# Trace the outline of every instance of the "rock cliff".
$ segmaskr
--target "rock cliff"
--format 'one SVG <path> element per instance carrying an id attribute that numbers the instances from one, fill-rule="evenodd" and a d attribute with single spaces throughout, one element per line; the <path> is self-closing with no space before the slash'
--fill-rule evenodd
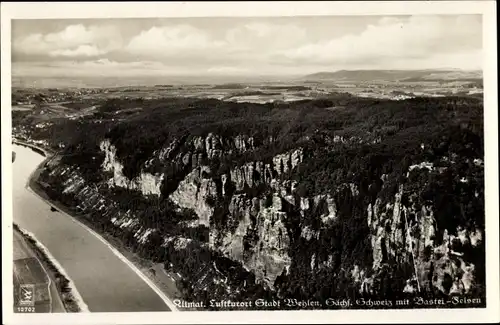
<path id="1" fill-rule="evenodd" d="M 132 190 L 139 190 L 145 195 L 155 195 L 159 196 L 161 194 L 160 189 L 161 183 L 163 179 L 163 175 L 153 175 L 149 173 L 141 172 L 139 176 L 133 179 L 129 179 L 122 173 L 123 166 L 116 157 L 116 149 L 109 141 L 105 140 L 101 142 L 100 148 L 105 154 L 105 158 L 102 166 L 104 171 L 111 172 L 112 176 L 108 181 L 108 185 L 112 187 L 115 186 L 121 187 Z"/>
<path id="2" fill-rule="evenodd" d="M 361 178 L 351 178 L 319 193 L 300 190 L 302 182 L 301 169 L 314 158 L 300 145 L 263 158 L 241 155 L 254 152 L 272 140 L 259 142 L 243 133 L 229 138 L 211 132 L 205 136 L 174 139 L 153 153 L 135 178 L 126 177 L 115 146 L 106 138 L 99 145 L 104 156 L 100 170 L 105 180 L 100 184 L 89 183 L 76 167 L 60 164 L 50 167 L 50 176 L 62 184 L 61 192 L 72 198 L 85 213 L 99 214 L 99 218 L 121 233 L 130 233 L 130 239 L 142 247 L 171 245 L 177 251 L 188 250 L 197 245 L 234 261 L 255 276 L 255 281 L 271 291 L 283 290 L 283 280 L 305 271 L 313 279 L 326 270 L 347 268 L 348 280 L 362 294 L 376 294 L 380 288 L 377 283 L 388 266 L 399 264 L 406 266 L 409 271 L 404 274 L 404 293 L 429 292 L 438 291 L 446 295 L 471 293 L 477 282 L 477 267 L 465 251 L 483 246 L 483 230 L 471 224 L 443 228 L 435 211 L 436 207 L 431 200 L 422 200 L 422 182 L 413 176 L 440 178 L 448 169 L 426 162 L 416 163 L 401 171 L 398 177 L 382 173 L 369 185 Z M 117 187 L 140 195 L 146 200 L 159 200 L 173 209 L 155 219 L 144 223 L 143 210 L 121 208 L 124 204 L 109 196 Z M 366 247 L 344 241 L 344 237 L 362 236 L 363 232 L 351 233 L 345 227 L 352 224 L 367 230 Z M 368 264 L 361 260 L 351 262 L 350 252 L 345 250 L 369 252 Z M 342 252 L 331 250 L 321 251 L 315 247 L 326 242 L 335 247 L 344 247 Z M 169 230 L 155 225 L 168 217 L 176 226 Z M 221 161 L 228 157 L 233 160 L 245 157 L 241 163 L 234 163 L 223 169 Z M 309 244 L 311 248 L 302 261 L 297 258 L 297 251 L 306 249 Z M 458 183 L 469 186 L 466 176 L 460 176 Z M 478 170 L 483 168 L 476 158 L 473 164 Z M 200 237 L 190 237 L 189 233 L 205 234 Z M 224 287 L 228 295 L 232 289 Z M 346 145 L 339 140 L 337 145 Z M 363 220 L 361 225 L 355 220 Z M 218 280 L 217 285 L 225 282 Z"/>

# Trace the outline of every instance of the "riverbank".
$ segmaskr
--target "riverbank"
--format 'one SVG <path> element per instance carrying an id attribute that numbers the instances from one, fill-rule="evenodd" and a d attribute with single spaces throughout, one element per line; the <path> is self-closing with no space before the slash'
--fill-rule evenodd
<path id="1" fill-rule="evenodd" d="M 172 311 L 179 311 L 170 298 L 175 299 L 181 297 L 176 287 L 175 282 L 170 276 L 163 276 L 158 272 L 150 272 L 151 268 L 157 270 L 158 266 L 147 260 L 141 258 L 136 254 L 129 251 L 119 240 L 108 234 L 101 232 L 73 207 L 69 207 L 59 202 L 51 200 L 37 181 L 39 175 L 47 160 L 52 158 L 52 153 L 48 151 L 44 151 L 46 159 L 32 172 L 26 185 L 27 189 L 57 211 L 51 213 L 61 213 L 65 214 L 73 221 L 84 227 L 96 237 L 108 246 L 114 254 L 124 262 L 145 282 L 150 286 Z M 41 149 L 29 143 L 26 147 Z"/>
<path id="2" fill-rule="evenodd" d="M 13 138 L 11 143 L 15 144 L 29 148 L 47 158 L 55 154 L 53 150 L 46 148 L 41 147 L 35 144 L 30 143 L 25 141 L 14 138 Z"/>
<path id="3" fill-rule="evenodd" d="M 48 288 L 50 299 L 50 312 L 57 312 L 61 313 L 70 312 L 88 312 L 88 308 L 76 289 L 73 283 L 63 269 L 58 263 L 50 254 L 46 248 L 34 237 L 34 235 L 21 228 L 15 223 L 13 223 L 14 232 L 18 234 L 23 239 L 30 251 L 41 265 L 49 280 Z"/>

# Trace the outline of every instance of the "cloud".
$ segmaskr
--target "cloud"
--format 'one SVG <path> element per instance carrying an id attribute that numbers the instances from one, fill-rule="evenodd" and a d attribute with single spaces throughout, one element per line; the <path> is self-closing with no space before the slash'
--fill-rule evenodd
<path id="1" fill-rule="evenodd" d="M 307 40 L 306 38 L 307 34 L 305 29 L 299 27 L 292 24 L 276 24 L 260 22 L 253 22 L 228 30 L 225 37 L 228 44 L 237 49 L 249 50 L 255 52 L 267 52 L 269 49 L 274 50 L 292 47 L 300 44 Z"/>
<path id="2" fill-rule="evenodd" d="M 73 49 L 60 49 L 49 52 L 49 56 L 54 57 L 60 56 L 67 57 L 72 57 L 87 56 L 85 57 L 98 56 L 107 53 L 107 51 L 106 50 L 102 50 L 92 45 L 81 45 Z"/>
<path id="3" fill-rule="evenodd" d="M 161 60 L 191 61 L 193 65 L 199 62 L 205 62 L 209 64 L 224 64 L 240 62 L 248 62 L 265 61 L 271 53 L 280 49 L 284 49 L 299 45 L 306 40 L 306 31 L 291 24 L 274 24 L 258 22 L 254 22 L 229 28 L 218 35 L 214 33 L 186 24 L 163 26 L 156 26 L 141 32 L 132 38 L 123 51 L 136 56 Z"/>
<path id="4" fill-rule="evenodd" d="M 85 57 L 102 55 L 120 47 L 122 42 L 120 32 L 116 27 L 110 26 L 86 26 L 81 23 L 76 25 L 70 25 L 58 32 L 50 33 L 44 35 L 40 33 L 30 34 L 13 42 L 13 50 L 18 53 L 32 55 L 45 55 L 53 57 L 72 57 L 81 56 Z"/>
<path id="5" fill-rule="evenodd" d="M 170 74 L 183 73 L 228 75 L 233 74 L 302 74 L 324 70 L 349 69 L 401 69 L 447 67 L 475 69 L 481 64 L 482 30 L 481 15 L 447 16 L 432 16 L 390 17 L 363 19 L 327 17 L 318 23 L 313 19 L 298 18 L 214 20 L 211 24 L 196 19 L 155 21 L 136 23 L 132 20 L 111 20 L 99 23 L 74 22 L 60 29 L 47 28 L 33 29 L 13 35 L 13 62 L 34 63 L 38 69 L 48 73 L 48 63 L 61 74 L 65 68 L 67 73 L 85 74 L 94 73 L 104 73 L 120 75 L 136 73 Z M 29 64 L 23 64 L 23 72 L 27 74 Z"/>
<path id="6" fill-rule="evenodd" d="M 199 51 L 219 49 L 226 45 L 225 42 L 213 40 L 207 32 L 189 25 L 178 25 L 176 26 L 166 26 L 160 27 L 156 26 L 144 31 L 132 38 L 125 48 L 125 51 L 137 55 L 161 57 L 166 57 L 176 55 L 193 55 L 192 51 Z"/>
<path id="7" fill-rule="evenodd" d="M 304 61 L 327 64 L 388 64 L 403 60 L 412 61 L 425 60 L 448 53 L 453 57 L 457 57 L 466 53 L 472 52 L 476 53 L 478 48 L 481 48 L 481 19 L 474 16 L 447 17 L 441 16 L 413 16 L 405 19 L 389 17 L 380 19 L 377 24 L 367 26 L 363 32 L 324 41 L 308 44 L 280 52 L 276 57 L 301 63 Z"/>

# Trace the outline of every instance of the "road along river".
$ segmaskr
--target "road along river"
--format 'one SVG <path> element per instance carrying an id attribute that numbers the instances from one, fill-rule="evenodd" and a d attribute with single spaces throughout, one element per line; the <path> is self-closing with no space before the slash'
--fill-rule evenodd
<path id="1" fill-rule="evenodd" d="M 16 158 L 13 164 L 13 221 L 22 228 L 32 233 L 48 250 L 59 263 L 73 282 L 81 296 L 91 312 L 123 312 L 146 311 L 175 311 L 175 306 L 161 291 L 134 266 L 99 236 L 91 230 L 70 216 L 62 212 L 52 212 L 50 205 L 35 194 L 26 186 L 31 174 L 45 158 L 29 148 L 13 144 L 13 149 L 16 153 Z"/>

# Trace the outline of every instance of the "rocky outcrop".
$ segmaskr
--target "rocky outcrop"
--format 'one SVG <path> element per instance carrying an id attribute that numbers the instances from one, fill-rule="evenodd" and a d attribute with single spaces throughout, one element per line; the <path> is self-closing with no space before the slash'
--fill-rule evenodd
<path id="1" fill-rule="evenodd" d="M 240 167 L 233 168 L 230 172 L 230 176 L 231 180 L 234 184 L 237 191 L 241 191 L 247 186 L 251 188 L 262 183 L 268 184 L 276 188 L 280 182 L 278 178 L 281 174 L 294 170 L 303 159 L 303 149 L 300 148 L 273 156 L 272 163 L 265 163 L 261 161 L 252 161 L 245 164 Z"/>
<path id="2" fill-rule="evenodd" d="M 326 209 L 320 216 L 321 221 L 325 224 L 331 224 L 337 220 L 337 209 L 335 201 L 333 197 L 329 194 L 324 194 L 320 195 L 316 195 L 312 200 L 304 198 L 303 200 L 312 201 L 314 206 L 317 207 L 323 204 L 326 204 Z M 301 204 L 301 210 L 307 210 L 310 208 L 310 203 L 304 204 L 304 208 L 307 207 L 308 209 L 302 209 L 302 201 Z"/>
<path id="3" fill-rule="evenodd" d="M 406 227 L 406 225 L 402 219 L 401 198 L 403 191 L 402 185 L 395 197 L 394 203 L 389 203 L 382 209 L 380 205 L 380 201 L 378 198 L 373 207 L 370 203 L 367 210 L 368 215 L 367 218 L 368 225 L 371 230 L 372 235 L 371 239 L 372 243 L 373 257 L 373 268 L 378 269 L 383 262 L 387 262 L 388 255 L 398 258 L 395 253 L 404 250 L 403 231 Z"/>
<path id="4" fill-rule="evenodd" d="M 428 272 L 427 265 L 432 266 L 432 272 L 429 277 L 433 286 L 437 288 L 445 294 L 457 294 L 461 295 L 469 293 L 475 283 L 474 271 L 475 267 L 472 263 L 467 263 L 462 257 L 462 252 L 456 252 L 452 249 L 454 240 L 458 240 L 461 244 L 465 244 L 472 238 L 480 237 L 482 233 L 478 231 L 470 232 L 457 230 L 460 234 L 457 236 L 450 234 L 445 229 L 442 244 L 434 248 L 429 259 L 430 261 L 425 264 L 426 261 L 418 260 L 425 263 L 419 263 L 421 273 Z M 451 287 L 447 287 L 445 283 L 446 276 L 451 280 Z M 476 241 L 471 245 L 475 246 L 479 243 Z"/>
<path id="5" fill-rule="evenodd" d="M 215 200 L 217 196 L 217 190 L 215 182 L 206 176 L 210 172 L 210 168 L 206 166 L 196 168 L 186 176 L 184 180 L 179 183 L 178 187 L 169 197 L 172 201 L 180 207 L 193 210 L 199 216 L 199 224 L 209 226 L 210 222 L 210 218 L 213 214 L 214 210 L 213 202 L 209 202 Z"/>
<path id="6" fill-rule="evenodd" d="M 309 241 L 314 238 L 317 239 L 319 239 L 320 232 L 318 231 L 313 230 L 308 226 L 304 226 L 301 230 L 301 237 Z"/>
<path id="7" fill-rule="evenodd" d="M 145 195 L 152 195 L 161 196 L 161 185 L 164 175 L 162 174 L 157 174 L 153 175 L 142 171 L 139 176 L 131 180 L 126 177 L 123 173 L 123 165 L 118 160 L 116 154 L 116 148 L 107 140 L 103 140 L 100 145 L 100 149 L 105 153 L 105 158 L 102 166 L 104 171 L 112 172 L 113 176 L 108 181 L 108 185 L 111 187 L 116 186 L 125 188 L 131 190 L 136 190 L 141 192 Z"/>
<path id="8" fill-rule="evenodd" d="M 118 208 L 116 203 L 109 198 L 100 193 L 98 187 L 94 184 L 86 182 L 79 172 L 77 168 L 63 165 L 59 165 L 52 170 L 50 175 L 54 177 L 59 177 L 63 179 L 63 194 L 72 196 L 77 203 L 76 209 L 84 213 L 95 213 L 105 220 L 107 219 L 112 225 L 118 229 L 132 232 L 133 236 L 137 242 L 142 245 L 147 243 L 150 235 L 158 230 L 142 226 L 139 218 L 129 211 L 122 211 Z"/>
<path id="9" fill-rule="evenodd" d="M 461 228 L 443 231 L 438 228 L 432 203 L 421 201 L 415 185 L 401 180 L 394 184 L 394 174 L 377 175 L 376 181 L 383 184 L 390 183 L 396 193 L 388 198 L 380 193 L 373 193 L 374 183 L 366 185 L 352 178 L 320 194 L 301 198 L 296 190 L 302 175 L 294 175 L 300 163 L 304 161 L 304 150 L 300 148 L 280 153 L 270 158 L 221 167 L 217 175 L 217 157 L 256 149 L 255 139 L 242 135 L 227 139 L 212 133 L 206 136 L 195 136 L 185 140 L 174 140 L 166 147 L 155 152 L 136 178 L 130 180 L 122 174 L 123 167 L 116 155 L 116 149 L 107 139 L 100 144 L 105 156 L 102 169 L 112 175 L 103 186 L 120 187 L 150 195 L 161 196 L 160 185 L 167 181 L 162 173 L 153 174 L 145 170 L 164 170 L 175 181 L 164 198 L 175 212 L 189 210 L 196 215 L 198 219 L 180 221 L 179 225 L 194 233 L 205 231 L 201 245 L 242 264 L 245 269 L 253 273 L 258 281 L 273 289 L 278 275 L 289 274 L 294 252 L 289 252 L 292 240 L 312 245 L 327 242 L 321 235 L 341 228 L 341 234 L 352 228 L 366 232 L 367 225 L 371 247 L 371 260 L 341 268 L 349 273 L 352 281 L 362 293 L 374 293 L 379 277 L 388 269 L 387 265 L 403 264 L 412 268 L 414 274 L 406 280 L 404 291 L 410 293 L 438 290 L 445 294 L 467 294 L 474 288 L 476 267 L 465 259 L 462 252 L 455 249 L 458 243 L 475 247 L 482 244 L 482 231 Z M 117 230 L 130 232 L 137 243 L 145 245 L 151 237 L 158 239 L 157 229 L 146 226 L 131 212 L 119 211 L 112 201 L 102 195 L 95 184 L 87 184 L 75 168 L 56 166 L 53 171 L 63 179 L 63 193 L 76 196 L 80 210 L 98 212 L 112 223 Z M 330 268 L 350 259 L 338 256 L 338 252 L 311 251 L 304 260 L 312 274 L 323 268 Z M 184 249 L 194 241 L 183 233 L 160 234 L 164 240 L 178 250 Z M 446 168 L 426 162 L 412 165 L 403 173 L 441 173 Z M 364 216 L 363 227 L 358 228 L 351 226 L 346 218 L 354 204 L 363 204 L 361 216 L 357 205 L 352 211 L 357 223 Z M 474 178 L 457 177 L 457 181 L 465 185 Z M 480 168 L 484 162 L 476 160 L 470 163 Z M 286 229 L 292 225 L 297 225 L 298 229 Z M 247 159 L 247 155 L 235 155 Z M 208 228 L 196 229 L 200 225 Z"/>
<path id="10" fill-rule="evenodd" d="M 277 196 L 272 197 L 272 205 L 266 208 L 264 200 L 255 198 L 251 199 L 243 195 L 235 195 L 231 201 L 230 208 L 231 217 L 237 220 L 237 226 L 234 232 L 226 233 L 219 244 L 215 238 L 220 235 L 211 229 L 211 245 L 213 249 L 219 250 L 231 258 L 242 262 L 244 266 L 255 274 L 257 279 L 267 284 L 267 286 L 272 288 L 275 280 L 284 270 L 290 266 L 291 262 L 288 251 L 290 240 L 284 222 L 287 216 L 282 210 L 281 198 Z M 254 232 L 257 240 L 245 249 L 245 238 L 250 232 Z M 252 222 L 252 218 L 255 218 L 255 222 Z"/>
<path id="11" fill-rule="evenodd" d="M 461 252 L 456 252 L 452 249 L 454 241 L 458 241 L 463 245 L 471 244 L 474 248 L 482 241 L 482 233 L 478 230 L 468 231 L 462 228 L 456 229 L 456 235 L 451 234 L 445 228 L 441 244 L 436 245 L 437 227 L 432 207 L 428 205 L 418 206 L 415 202 L 414 193 L 404 193 L 404 186 L 401 185 L 392 202 L 382 206 L 380 199 L 367 207 L 367 221 L 371 231 L 371 241 L 373 253 L 373 271 L 377 271 L 391 259 L 399 263 L 410 263 L 414 270 L 414 277 L 408 280 L 404 292 L 430 291 L 435 288 L 445 294 L 466 294 L 470 292 L 474 282 L 474 265 L 465 261 Z M 370 288 L 365 280 L 359 290 L 369 292 Z M 402 195 L 408 195 L 409 199 L 406 206 L 401 202 Z M 431 166 L 421 164 L 421 168 L 428 168 Z M 451 288 L 444 284 L 447 280 Z M 371 282 L 376 275 L 371 277 Z"/>
<path id="12" fill-rule="evenodd" d="M 256 229 L 258 230 L 257 235 L 259 240 L 254 247 L 254 252 L 245 264 L 254 271 L 258 278 L 262 278 L 272 287 L 277 276 L 281 274 L 285 268 L 290 266 L 291 262 L 288 251 L 290 243 L 284 221 L 287 216 L 285 212 L 281 211 L 282 207 L 281 198 L 277 197 L 273 197 L 273 203 L 271 207 L 262 209 L 257 217 Z M 260 202 L 262 207 L 263 201 Z"/>
<path id="13" fill-rule="evenodd" d="M 302 161 L 303 157 L 303 150 L 300 148 L 292 151 L 286 152 L 285 153 L 276 155 L 273 159 L 273 165 L 274 169 L 279 176 L 283 173 L 287 173 L 295 168 Z"/>
<path id="14" fill-rule="evenodd" d="M 253 150 L 254 148 L 254 138 L 246 135 L 237 135 L 234 139 L 234 144 L 238 152 L 244 152 L 248 150 Z"/>
<path id="15" fill-rule="evenodd" d="M 247 198 L 245 194 L 239 194 L 232 197 L 229 207 L 229 213 L 232 219 L 237 222 L 237 226 L 233 233 L 221 234 L 215 229 L 211 229 L 210 236 L 210 244 L 213 249 L 219 249 L 232 258 L 239 261 L 243 261 L 244 257 L 244 239 L 249 229 L 252 225 L 251 217 L 256 218 L 260 207 L 258 206 L 259 202 L 257 198 L 253 200 Z M 216 238 L 222 235 L 224 237 L 218 243 Z"/>

